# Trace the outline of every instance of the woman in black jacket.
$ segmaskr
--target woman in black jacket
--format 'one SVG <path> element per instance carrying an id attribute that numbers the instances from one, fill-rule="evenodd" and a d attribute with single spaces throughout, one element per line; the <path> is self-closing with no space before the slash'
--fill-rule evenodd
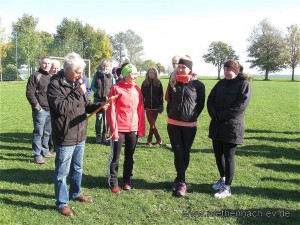
<path id="1" fill-rule="evenodd" d="M 234 157 L 237 145 L 242 144 L 244 136 L 244 113 L 250 101 L 252 91 L 251 90 L 250 83 L 243 73 L 243 69 L 237 60 L 229 60 L 224 65 L 224 72 L 225 78 L 219 81 L 213 88 L 208 96 L 207 105 L 208 112 L 211 118 L 209 130 L 209 136 L 212 140 L 213 147 L 217 165 L 221 179 L 211 187 L 215 190 L 219 190 L 213 197 L 220 198 L 225 198 L 231 195 L 231 190 L 230 186 L 233 179 L 235 164 Z"/>
<path id="2" fill-rule="evenodd" d="M 147 72 L 145 78 L 145 79 L 142 84 L 141 89 L 143 97 L 144 108 L 145 108 L 147 119 L 149 123 L 149 132 L 147 142 L 147 144 L 150 148 L 152 145 L 152 140 L 154 134 L 156 141 L 155 145 L 161 145 L 162 141 L 156 126 L 156 122 L 158 115 L 158 113 L 162 113 L 163 111 L 163 89 L 162 84 L 158 76 L 158 72 L 156 68 L 152 67 L 150 67 Z"/>
<path id="3" fill-rule="evenodd" d="M 167 128 L 169 137 L 174 155 L 174 162 L 177 175 L 174 181 L 172 190 L 176 193 L 177 196 L 181 197 L 185 195 L 187 190 L 185 178 L 185 173 L 188 167 L 190 158 L 190 152 L 197 130 L 197 120 L 205 105 L 205 87 L 203 83 L 197 80 L 196 75 L 192 71 L 193 62 L 189 56 L 184 56 L 179 59 L 178 66 L 173 75 L 170 79 L 168 87 L 168 102 L 167 106 L 168 120 Z"/>

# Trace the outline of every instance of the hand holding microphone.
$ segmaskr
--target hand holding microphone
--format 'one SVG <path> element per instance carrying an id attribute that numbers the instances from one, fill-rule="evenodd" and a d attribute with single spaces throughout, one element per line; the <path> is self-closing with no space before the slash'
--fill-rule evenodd
<path id="1" fill-rule="evenodd" d="M 87 98 L 86 95 L 87 91 L 86 86 L 83 79 L 81 78 L 79 79 L 78 80 L 78 85 L 79 83 L 78 90 L 79 92 L 83 94 L 84 100 L 86 102 L 87 102 Z"/>

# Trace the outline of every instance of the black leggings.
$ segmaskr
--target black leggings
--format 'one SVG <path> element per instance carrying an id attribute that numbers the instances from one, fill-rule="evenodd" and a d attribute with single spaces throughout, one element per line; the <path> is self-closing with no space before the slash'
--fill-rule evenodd
<path id="1" fill-rule="evenodd" d="M 133 156 L 135 151 L 136 145 L 138 138 L 136 132 L 124 132 L 120 133 L 119 131 L 119 137 L 118 141 L 115 141 L 111 140 L 111 152 L 108 163 L 108 179 L 109 185 L 110 187 L 114 187 L 118 186 L 118 170 L 121 151 L 124 140 L 125 140 L 125 148 L 124 152 L 125 154 L 124 158 L 123 173 L 123 182 L 125 183 L 129 183 L 133 174 L 132 175 L 134 161 Z"/>
<path id="2" fill-rule="evenodd" d="M 186 127 L 169 124 L 168 124 L 167 128 L 170 141 L 171 145 L 174 152 L 174 162 L 177 174 L 176 181 L 181 182 L 185 182 L 185 172 L 189 164 L 190 156 L 190 151 L 197 131 L 197 127 Z"/>
<path id="3" fill-rule="evenodd" d="M 214 140 L 212 142 L 214 150 L 215 157 L 216 159 L 216 163 L 219 171 L 220 177 L 225 177 L 225 184 L 227 185 L 231 185 L 233 179 L 235 167 L 235 162 L 234 158 L 236 150 L 237 145 L 235 144 L 220 141 Z"/>

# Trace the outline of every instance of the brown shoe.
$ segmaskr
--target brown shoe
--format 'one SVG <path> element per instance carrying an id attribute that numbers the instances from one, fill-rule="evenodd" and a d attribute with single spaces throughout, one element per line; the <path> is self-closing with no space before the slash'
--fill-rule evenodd
<path id="1" fill-rule="evenodd" d="M 59 212 L 63 215 L 68 216 L 73 216 L 74 215 L 72 211 L 67 204 L 66 206 L 65 206 L 61 208 L 59 208 Z"/>
<path id="2" fill-rule="evenodd" d="M 87 197 L 82 194 L 80 196 L 74 199 L 74 200 L 83 202 L 87 203 L 91 203 L 94 201 L 92 199 Z"/>

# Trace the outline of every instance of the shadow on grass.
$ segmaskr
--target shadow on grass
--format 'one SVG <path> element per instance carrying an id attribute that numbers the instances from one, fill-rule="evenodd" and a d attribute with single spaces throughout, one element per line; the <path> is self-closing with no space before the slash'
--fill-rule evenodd
<path id="1" fill-rule="evenodd" d="M 297 202 L 300 201 L 300 193 L 299 191 L 287 190 L 283 189 L 267 188 L 253 187 L 237 186 L 233 186 L 232 189 L 232 194 L 236 196 L 237 195 L 243 195 L 241 194 L 252 196 L 258 196 L 262 198 L 265 198 L 284 201 L 293 201 Z M 213 195 L 215 192 L 211 186 L 213 184 L 196 184 L 190 183 L 192 184 L 188 184 L 189 192 L 205 193 L 211 195 L 213 199 Z"/>
<path id="2" fill-rule="evenodd" d="M 0 142 L 11 143 L 31 143 L 32 137 L 32 133 L 19 133 L 15 132 L 17 133 L 1 133 L 0 138 Z"/>
<path id="3" fill-rule="evenodd" d="M 272 163 L 274 164 L 269 163 L 267 164 L 256 164 L 255 166 L 266 169 L 270 169 L 277 172 L 284 172 L 295 173 L 299 173 L 300 169 L 300 165 L 290 164 L 278 164 Z"/>
<path id="4" fill-rule="evenodd" d="M 286 131 L 282 132 L 278 131 L 266 130 L 258 130 L 250 129 L 246 129 L 246 131 L 244 132 L 249 133 L 272 133 L 287 134 L 300 134 L 300 132 L 294 132 Z"/>
<path id="5" fill-rule="evenodd" d="M 237 149 L 236 155 L 240 156 L 253 157 L 264 157 L 272 159 L 281 158 L 283 157 L 287 159 L 298 160 L 299 160 L 300 156 L 300 151 L 295 148 L 291 148 L 277 147 L 265 145 L 248 145 L 246 146 L 238 146 Z"/>
<path id="6" fill-rule="evenodd" d="M 245 139 L 252 140 L 250 139 L 257 140 L 267 141 L 276 142 L 299 142 L 300 140 L 299 138 L 283 138 L 267 137 L 245 137 Z"/>
<path id="7" fill-rule="evenodd" d="M 251 208 L 246 210 L 240 209 L 232 209 L 228 208 L 220 210 L 215 211 L 195 210 L 190 210 L 188 209 L 184 211 L 184 216 L 197 218 L 198 217 L 207 217 L 212 219 L 217 217 L 222 218 L 230 218 L 228 217 L 236 218 L 235 224 L 273 224 L 271 225 L 278 224 L 289 224 L 287 225 L 294 224 L 299 224 L 300 214 L 300 210 L 295 210 L 279 208 L 265 208 Z"/>
<path id="8" fill-rule="evenodd" d="M 38 204 L 30 202 L 18 201 L 7 198 L 0 198 L 0 201 L 4 203 L 4 204 L 16 206 L 21 207 L 34 209 L 39 210 L 57 210 L 55 206 L 51 206 Z"/>
<path id="9" fill-rule="evenodd" d="M 260 179 L 263 181 L 267 181 L 280 182 L 286 183 L 286 182 L 290 183 L 294 183 L 295 184 L 300 185 L 300 180 L 298 179 L 282 179 L 270 177 L 265 177 Z"/>
<path id="10" fill-rule="evenodd" d="M 0 149 L 3 150 L 24 150 L 29 151 L 27 150 L 31 151 L 31 148 L 29 148 L 22 146 L 18 146 L 4 145 L 0 145 Z"/>
<path id="11" fill-rule="evenodd" d="M 286 224 L 290 225 L 299 224 L 300 216 L 300 210 L 296 210 L 277 208 L 249 208 L 251 209 L 243 210 L 227 210 L 235 213 L 233 214 L 240 215 L 243 211 L 244 215 L 245 216 L 237 216 L 237 218 L 236 222 L 239 224 L 270 224 L 274 225 L 281 224 L 279 225 Z"/>
<path id="12" fill-rule="evenodd" d="M 20 184 L 25 185 L 29 185 L 33 183 L 38 184 L 44 183 L 47 184 L 53 184 L 54 180 L 54 170 L 31 170 L 19 168 L 15 168 L 17 169 L 4 169 L 0 170 L 0 180 L 3 182 L 7 182 Z"/>
<path id="13" fill-rule="evenodd" d="M 28 197 L 29 196 L 34 196 L 44 198 L 48 198 L 50 199 L 54 197 L 54 193 L 49 195 L 48 194 L 38 193 L 30 191 L 31 192 L 27 191 L 22 191 L 11 189 L 1 189 L 1 194 L 12 195 L 16 195 Z"/>

